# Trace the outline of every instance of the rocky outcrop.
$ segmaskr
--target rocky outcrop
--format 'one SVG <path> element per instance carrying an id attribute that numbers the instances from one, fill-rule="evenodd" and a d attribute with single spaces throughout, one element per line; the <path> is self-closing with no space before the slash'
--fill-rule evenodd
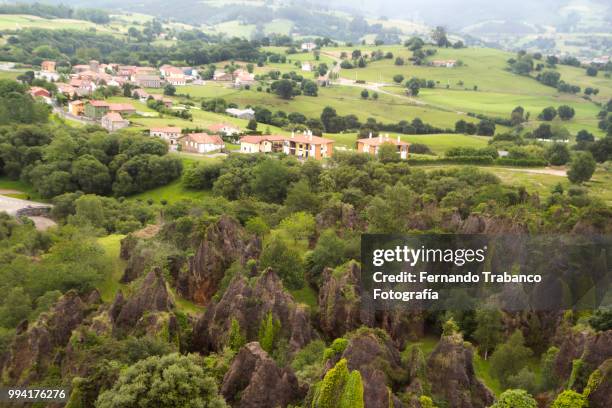
<path id="1" fill-rule="evenodd" d="M 400 310 L 378 311 L 366 309 L 361 303 L 360 289 L 361 285 L 361 271 L 358 263 L 351 262 L 342 270 L 326 268 L 323 273 L 323 283 L 319 291 L 318 303 L 319 307 L 320 325 L 322 332 L 331 339 L 337 338 L 363 325 L 381 328 L 388 332 L 398 347 L 403 348 L 407 340 L 414 339 L 422 337 L 424 329 L 423 319 L 421 313 Z"/>
<path id="2" fill-rule="evenodd" d="M 358 370 L 361 374 L 364 390 L 364 403 L 366 408 L 387 408 L 391 406 L 401 406 L 396 398 L 390 392 L 390 387 L 392 383 L 406 378 L 407 373 L 401 366 L 400 354 L 386 334 L 380 330 L 363 328 L 350 335 L 349 343 L 341 355 L 334 357 L 326 363 L 327 369 L 331 369 L 342 358 L 346 359 L 349 370 Z"/>
<path id="3" fill-rule="evenodd" d="M 6 383 L 13 385 L 24 385 L 40 379 L 57 357 L 56 350 L 65 346 L 68 342 L 74 329 L 82 322 L 88 311 L 88 304 L 81 299 L 76 291 L 72 290 L 63 295 L 49 312 L 41 314 L 37 320 L 29 325 L 25 322 L 19 326 L 14 340 L 5 358 L 3 366 L 3 377 Z"/>
<path id="4" fill-rule="evenodd" d="M 472 214 L 460 224 L 456 232 L 460 234 L 500 234 L 504 233 L 511 234 L 527 234 L 529 231 L 527 226 L 521 223 L 518 223 L 513 220 L 499 217 L 488 217 L 480 215 L 476 215 Z"/>
<path id="5" fill-rule="evenodd" d="M 241 408 L 256 408 L 285 407 L 289 404 L 298 402 L 306 394 L 299 387 L 297 378 L 291 370 L 286 368 L 279 368 L 276 364 L 261 347 L 258 342 L 252 342 L 245 345 L 237 354 L 223 380 L 221 392 L 225 399 L 232 407 Z"/>
<path id="6" fill-rule="evenodd" d="M 328 228 L 335 228 L 343 230 L 351 230 L 356 229 L 362 226 L 362 221 L 360 221 L 359 215 L 351 204 L 343 203 L 339 203 L 338 205 L 329 207 L 320 212 L 316 217 L 316 224 L 318 232 Z"/>
<path id="7" fill-rule="evenodd" d="M 184 297 L 199 304 L 207 304 L 218 289 L 225 271 L 233 262 L 238 261 L 244 263 L 249 259 L 257 259 L 261 250 L 261 244 L 258 238 L 249 235 L 237 221 L 227 216 L 222 216 L 217 222 L 209 226 L 202 241 L 199 246 L 196 253 L 189 261 L 188 270 L 179 272 L 175 278 L 178 292 Z"/>
<path id="8" fill-rule="evenodd" d="M 460 335 L 456 334 L 449 336 L 443 336 L 427 361 L 427 375 L 433 393 L 446 400 L 449 407 L 458 408 L 483 408 L 488 407 L 493 403 L 494 399 L 492 392 L 476 377 L 473 365 L 473 350 L 469 344 L 464 343 Z"/>
<path id="9" fill-rule="evenodd" d="M 606 330 L 608 331 L 595 333 L 587 331 L 577 332 L 572 332 L 565 336 L 555 362 L 555 372 L 558 378 L 565 382 L 570 377 L 574 364 L 574 360 L 581 359 L 583 374 L 588 374 L 602 364 L 605 360 L 609 358 L 612 352 L 612 330 Z M 581 387 L 587 384 L 576 384 L 577 391 L 582 391 Z"/>
<path id="10" fill-rule="evenodd" d="M 591 387 L 588 392 L 589 408 L 607 408 L 612 406 L 612 357 L 603 362 L 591 376 L 589 383 Z"/>
<path id="11" fill-rule="evenodd" d="M 125 299 L 121 290 L 117 295 L 109 311 L 114 327 L 127 329 L 132 328 L 146 313 L 171 311 L 174 307 L 174 302 L 166 287 L 166 283 L 159 268 L 148 273 L 137 289 L 131 297 Z"/>
<path id="12" fill-rule="evenodd" d="M 260 324 L 270 313 L 274 319 L 280 322 L 280 335 L 289 340 L 289 345 L 292 350 L 297 350 L 311 341 L 313 335 L 308 310 L 302 305 L 298 305 L 290 294 L 285 291 L 280 278 L 270 269 L 268 269 L 250 283 L 248 278 L 241 276 L 236 277 L 230 284 L 219 301 L 211 303 L 202 317 L 196 322 L 193 332 L 193 341 L 194 349 L 198 351 L 219 351 L 227 342 L 232 319 L 237 321 L 243 336 L 249 341 L 257 339 Z"/>

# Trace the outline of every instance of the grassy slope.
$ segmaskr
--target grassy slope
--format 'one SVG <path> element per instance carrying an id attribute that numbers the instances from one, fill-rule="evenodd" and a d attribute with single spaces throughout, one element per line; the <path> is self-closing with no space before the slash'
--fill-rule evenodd
<path id="1" fill-rule="evenodd" d="M 106 302 L 112 302 L 117 292 L 122 286 L 119 281 L 123 274 L 126 262 L 119 257 L 120 249 L 120 241 L 126 236 L 118 234 L 112 234 L 98 239 L 98 242 L 102 247 L 112 263 L 112 274 L 106 278 L 103 283 L 99 285 L 98 289 L 100 292 L 102 299 Z"/>

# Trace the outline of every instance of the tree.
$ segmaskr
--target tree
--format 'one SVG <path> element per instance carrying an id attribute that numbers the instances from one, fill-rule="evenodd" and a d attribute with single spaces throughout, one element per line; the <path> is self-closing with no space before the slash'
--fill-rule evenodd
<path id="1" fill-rule="evenodd" d="M 519 125 L 525 121 L 524 114 L 524 108 L 521 106 L 516 106 L 511 113 L 511 121 L 513 126 Z"/>
<path id="2" fill-rule="evenodd" d="M 32 310 L 32 302 L 29 295 L 24 290 L 22 287 L 13 287 L 3 301 L 3 304 L 0 308 L 0 326 L 10 328 L 17 326 L 21 321 L 28 318 L 28 316 Z"/>
<path id="3" fill-rule="evenodd" d="M 405 64 L 405 60 L 401 57 L 397 57 L 395 60 L 394 64 L 397 66 L 401 66 Z M 401 82 L 400 80 L 399 82 Z"/>
<path id="4" fill-rule="evenodd" d="M 111 179 L 108 168 L 94 157 L 91 155 L 84 155 L 75 160 L 72 166 L 72 174 L 80 189 L 85 193 L 91 193 L 101 195 L 105 195 L 110 191 L 111 185 Z"/>
<path id="5" fill-rule="evenodd" d="M 521 330 L 516 330 L 510 337 L 507 342 L 498 346 L 490 358 L 490 363 L 491 373 L 501 381 L 502 385 L 506 386 L 510 376 L 517 374 L 527 363 L 528 358 L 532 355 L 532 351 L 524 345 L 524 338 Z"/>
<path id="6" fill-rule="evenodd" d="M 313 81 L 309 80 L 305 80 L 303 81 L 302 82 L 302 87 L 304 95 L 309 96 L 317 96 L 318 94 L 318 88 L 317 84 Z"/>
<path id="7" fill-rule="evenodd" d="M 557 112 L 561 120 L 569 120 L 573 118 L 575 114 L 575 109 L 567 105 L 562 105 L 557 108 Z"/>
<path id="8" fill-rule="evenodd" d="M 276 319 L 271 312 L 268 312 L 266 316 L 262 321 L 259 328 L 258 335 L 258 339 L 262 349 L 271 354 L 275 347 L 275 346 L 278 341 L 281 328 L 281 324 L 280 320 Z"/>
<path id="9" fill-rule="evenodd" d="M 368 230 L 373 233 L 401 233 L 405 231 L 406 227 L 407 218 L 411 211 L 415 199 L 413 191 L 408 187 L 398 182 L 395 186 L 386 186 L 382 195 L 374 197 L 370 202 L 370 204 L 366 209 L 366 217 L 368 221 Z"/>
<path id="10" fill-rule="evenodd" d="M 383 163 L 389 163 L 399 161 L 400 159 L 397 148 L 393 143 L 387 142 L 379 146 L 377 154 L 379 160 Z"/>
<path id="11" fill-rule="evenodd" d="M 610 135 L 593 142 L 589 149 L 596 161 L 602 163 L 608 160 L 612 160 L 612 135 Z"/>
<path id="12" fill-rule="evenodd" d="M 231 321 L 230 330 L 228 336 L 228 345 L 233 351 L 237 351 L 241 348 L 246 344 L 246 339 L 242 332 L 238 321 L 233 317 Z"/>
<path id="13" fill-rule="evenodd" d="M 341 359 L 333 368 L 328 371 L 322 381 L 315 386 L 315 393 L 313 399 L 313 406 L 320 408 L 364 408 L 363 391 L 363 385 L 360 372 L 356 370 L 349 373 L 346 359 Z"/>
<path id="14" fill-rule="evenodd" d="M 291 99 L 293 96 L 293 82 L 287 79 L 284 79 L 273 82 L 272 88 L 278 96 L 284 99 Z"/>
<path id="15" fill-rule="evenodd" d="M 596 68 L 592 66 L 588 66 L 586 70 L 586 74 L 593 77 L 597 76 L 598 72 L 597 68 Z"/>
<path id="16" fill-rule="evenodd" d="M 367 89 L 363 89 L 361 92 L 361 97 L 364 99 L 368 99 L 369 95 L 369 93 Z"/>
<path id="17" fill-rule="evenodd" d="M 218 408 L 226 407 L 224 400 L 219 396 L 215 380 L 204 372 L 199 356 L 193 355 L 183 356 L 177 353 L 163 356 L 152 356 L 138 362 L 122 371 L 119 377 L 111 389 L 100 394 L 96 403 L 97 408 L 172 408 L 176 407 L 195 408 L 213 407 Z"/>
<path id="18" fill-rule="evenodd" d="M 494 122 L 485 118 L 478 123 L 476 133 L 479 135 L 489 136 L 493 136 L 495 134 L 495 130 L 496 126 Z"/>
<path id="19" fill-rule="evenodd" d="M 550 139 L 552 136 L 552 129 L 550 125 L 551 124 L 540 124 L 540 125 L 533 133 L 533 137 L 539 139 Z"/>
<path id="20" fill-rule="evenodd" d="M 544 108 L 540 114 L 538 115 L 538 119 L 546 121 L 551 121 L 556 117 L 557 113 L 556 109 L 554 107 L 550 106 L 545 108 Z"/>
<path id="21" fill-rule="evenodd" d="M 555 364 L 556 360 L 559 350 L 557 347 L 551 346 L 546 352 L 542 354 L 541 359 L 541 382 L 543 390 L 550 390 L 555 388 L 558 386 L 559 380 L 557 375 L 555 371 Z"/>
<path id="22" fill-rule="evenodd" d="M 450 43 L 447 38 L 446 30 L 443 26 L 438 26 L 432 31 L 431 36 L 434 42 L 440 47 L 447 47 Z"/>
<path id="23" fill-rule="evenodd" d="M 503 392 L 499 397 L 495 404 L 492 405 L 491 408 L 537 408 L 537 403 L 530 394 L 527 393 L 527 391 L 520 389 L 510 389 Z"/>
<path id="24" fill-rule="evenodd" d="M 176 87 L 171 84 L 167 84 L 164 88 L 164 95 L 169 96 L 174 96 L 176 93 Z"/>
<path id="25" fill-rule="evenodd" d="M 588 407 L 588 402 L 587 397 L 572 390 L 565 390 L 555 399 L 550 408 L 584 408 Z"/>
<path id="26" fill-rule="evenodd" d="M 254 132 L 255 131 L 257 130 L 258 124 L 256 120 L 257 119 L 251 118 L 253 119 L 250 119 L 247 125 L 247 129 L 248 129 Z"/>
<path id="27" fill-rule="evenodd" d="M 417 96 L 419 92 L 420 88 L 420 81 L 416 78 L 412 77 L 414 78 L 412 78 L 406 82 L 406 87 L 409 91 L 409 93 L 413 96 Z"/>
<path id="28" fill-rule="evenodd" d="M 570 161 L 570 154 L 569 150 L 565 144 L 561 143 L 554 143 L 549 146 L 546 152 L 546 156 L 550 164 L 557 166 L 564 165 Z"/>
<path id="29" fill-rule="evenodd" d="M 584 142 L 594 142 L 595 138 L 593 134 L 583 129 L 578 132 L 576 136 L 576 141 L 577 143 Z"/>
<path id="30" fill-rule="evenodd" d="M 572 183 L 580 184 L 589 180 L 590 180 L 596 168 L 596 163 L 592 156 L 590 152 L 578 152 L 570 164 L 570 168 L 567 172 L 568 178 Z"/>
<path id="31" fill-rule="evenodd" d="M 335 109 L 331 107 L 327 106 L 323 110 L 320 117 L 322 124 L 323 122 L 324 130 L 328 132 L 329 132 L 331 127 L 330 127 L 332 119 L 337 117 L 337 114 Z"/>
<path id="32" fill-rule="evenodd" d="M 253 177 L 251 185 L 253 192 L 260 198 L 265 201 L 282 203 L 286 195 L 289 179 L 289 172 L 285 164 L 277 160 L 267 159 L 256 165 L 253 171 Z"/>
<path id="33" fill-rule="evenodd" d="M 271 267 L 282 280 L 286 287 L 292 289 L 299 289 L 303 287 L 303 273 L 304 267 L 301 252 L 294 243 L 288 240 L 281 232 L 273 231 L 270 235 L 262 251 L 260 262 L 262 268 Z"/>
<path id="34" fill-rule="evenodd" d="M 398 84 L 401 84 L 404 80 L 404 76 L 400 74 L 398 74 L 393 76 L 393 81 Z"/>
<path id="35" fill-rule="evenodd" d="M 345 259 L 345 243 L 336 233 L 331 227 L 323 231 L 320 236 L 315 247 L 307 256 L 306 263 L 306 267 L 308 274 L 308 280 L 312 283 L 318 285 L 320 284 L 319 280 L 324 268 L 327 267 L 333 268 L 341 264 Z"/>
<path id="36" fill-rule="evenodd" d="M 477 327 L 473 334 L 473 338 L 475 339 L 479 346 L 480 351 L 484 353 L 484 359 L 487 360 L 488 353 L 494 349 L 502 339 L 503 328 L 501 318 L 502 318 L 501 313 L 498 309 L 480 309 L 476 311 L 475 319 Z"/>

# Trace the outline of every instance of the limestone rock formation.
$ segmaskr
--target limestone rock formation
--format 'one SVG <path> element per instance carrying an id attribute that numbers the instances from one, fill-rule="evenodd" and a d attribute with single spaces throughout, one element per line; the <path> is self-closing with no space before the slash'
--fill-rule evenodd
<path id="1" fill-rule="evenodd" d="M 257 259 L 261 250 L 261 244 L 258 238 L 250 236 L 236 220 L 227 216 L 222 216 L 217 222 L 209 226 L 202 241 L 199 246 L 196 253 L 189 261 L 188 271 L 181 271 L 175 278 L 178 292 L 184 297 L 200 304 L 207 304 L 218 289 L 226 269 L 235 261 L 240 261 L 244 263 L 249 259 Z"/>
<path id="2" fill-rule="evenodd" d="M 490 406 L 494 400 L 493 394 L 475 375 L 473 364 L 473 352 L 470 344 L 466 345 L 459 334 L 448 336 L 443 336 L 438 344 L 428 359 L 427 366 L 428 366 L 427 375 L 433 392 L 445 399 L 450 407 L 457 408 L 484 408 Z"/>
<path id="3" fill-rule="evenodd" d="M 232 319 L 236 319 L 245 338 L 249 341 L 257 339 L 259 327 L 262 321 L 270 313 L 274 319 L 280 321 L 281 335 L 289 341 L 289 345 L 292 350 L 297 350 L 311 341 L 313 335 L 309 314 L 305 306 L 297 304 L 289 293 L 285 291 L 280 279 L 271 269 L 267 269 L 260 276 L 255 278 L 250 282 L 246 277 L 240 276 L 232 281 L 220 300 L 209 305 L 204 315 L 196 322 L 193 332 L 193 341 L 194 349 L 198 351 L 219 351 L 226 343 Z"/>
<path id="4" fill-rule="evenodd" d="M 252 342 L 245 345 L 237 354 L 223 380 L 221 392 L 225 399 L 232 407 L 241 408 L 256 408 L 285 407 L 289 404 L 298 402 L 304 395 L 304 391 L 300 389 L 297 378 L 290 369 L 278 367 L 275 361 L 271 359 L 258 342 Z"/>

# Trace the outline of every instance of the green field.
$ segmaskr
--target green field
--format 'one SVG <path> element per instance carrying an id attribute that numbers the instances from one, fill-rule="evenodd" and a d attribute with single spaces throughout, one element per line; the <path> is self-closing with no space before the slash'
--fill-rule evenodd
<path id="1" fill-rule="evenodd" d="M 0 15 L 0 30 L 19 30 L 27 28 L 58 29 L 66 29 L 83 30 L 94 29 L 100 32 L 112 32 L 112 30 L 105 26 L 82 20 L 64 19 L 47 19 L 40 17 L 29 15 L 13 15 L 7 14 L 5 15 Z"/>
<path id="2" fill-rule="evenodd" d="M 441 155 L 451 148 L 458 146 L 480 148 L 487 146 L 488 137 L 457 134 L 432 134 L 430 135 L 400 135 L 400 139 L 407 142 L 425 144 L 436 154 Z M 336 146 L 339 146 L 354 149 L 358 135 L 355 133 L 343 133 L 341 134 L 325 134 L 324 136 L 336 141 Z"/>
<path id="3" fill-rule="evenodd" d="M 112 302 L 114 299 L 117 292 L 122 286 L 119 282 L 124 272 L 126 262 L 119 257 L 120 249 L 120 241 L 126 236 L 118 234 L 112 234 L 98 239 L 98 242 L 105 252 L 108 257 L 111 264 L 112 271 L 99 286 L 98 289 L 102 298 L 106 302 Z"/>

